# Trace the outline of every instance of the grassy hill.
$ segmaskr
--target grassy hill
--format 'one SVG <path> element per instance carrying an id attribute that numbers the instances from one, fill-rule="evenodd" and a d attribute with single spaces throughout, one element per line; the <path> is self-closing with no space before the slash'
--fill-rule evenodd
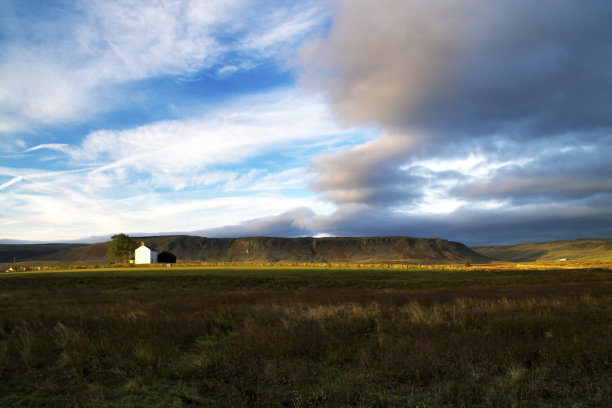
<path id="1" fill-rule="evenodd" d="M 474 263 L 487 263 L 490 259 L 475 252 L 463 244 L 440 239 L 433 239 L 402 237 L 355 237 L 319 238 L 285 238 L 263 237 L 237 238 L 210 238 L 179 235 L 181 236 L 158 236 L 133 238 L 138 242 L 142 241 L 149 247 L 159 252 L 168 251 L 176 255 L 179 260 L 187 261 L 234 262 L 363 262 L 460 263 L 468 261 Z M 22 261 L 50 261 L 108 263 L 106 256 L 106 242 L 92 245 L 67 247 L 57 247 L 55 251 L 32 251 L 26 255 L 29 245 L 4 245 L 5 262 L 12 262 L 14 254 L 20 251 L 24 255 L 17 258 Z"/>
<path id="2" fill-rule="evenodd" d="M 527 243 L 502 246 L 480 246 L 469 248 L 463 244 L 442 239 L 434 239 L 403 237 L 365 237 L 297 238 L 256 237 L 242 238 L 210 238 L 180 235 L 133 238 L 139 243 L 143 240 L 146 245 L 160 252 L 169 251 L 176 255 L 179 260 L 198 262 L 352 262 L 366 263 L 389 262 L 428 263 L 487 263 L 493 260 L 516 262 L 551 261 L 562 259 L 575 260 L 612 259 L 612 239 L 583 239 L 560 241 Z M 108 242 L 90 245 L 86 244 L 0 244 L 0 264 L 11 264 L 14 259 L 18 262 L 109 263 L 106 254 Z"/>
<path id="3" fill-rule="evenodd" d="M 469 261 L 475 263 L 486 262 L 490 260 L 462 244 L 441 239 L 433 239 L 402 237 L 347 237 L 325 238 L 286 238 L 264 237 L 234 238 L 210 238 L 187 236 L 166 236 L 164 237 L 146 237 L 137 239 L 159 252 L 170 251 L 180 259 L 187 261 L 236 261 L 240 262 L 251 261 L 276 262 L 285 261 L 310 262 L 426 262 L 452 263 Z"/>
<path id="4" fill-rule="evenodd" d="M 15 261 L 19 262 L 32 260 L 35 259 L 43 259 L 46 257 L 53 257 L 61 253 L 72 250 L 78 250 L 88 246 L 87 244 L 71 244 L 51 243 L 49 244 L 0 244 L 0 263 L 7 263 Z"/>
<path id="5" fill-rule="evenodd" d="M 498 246 L 486 246 L 472 247 L 472 249 L 486 256 L 496 259 L 515 262 L 547 261 L 563 259 L 573 260 L 582 259 L 612 259 L 612 239 L 578 239 L 558 241 L 526 243 L 514 245 Z"/>

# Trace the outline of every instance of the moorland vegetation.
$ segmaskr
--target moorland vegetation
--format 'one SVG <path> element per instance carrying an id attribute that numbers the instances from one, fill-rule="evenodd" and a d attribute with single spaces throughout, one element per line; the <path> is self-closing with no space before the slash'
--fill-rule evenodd
<path id="1" fill-rule="evenodd" d="M 234 266 L 170 268 L 125 268 L 0 274 L 0 406 L 75 407 L 242 407 L 555 407 L 559 406 L 600 407 L 612 405 L 611 377 L 612 345 L 612 264 L 599 263 L 554 269 L 554 264 L 519 268 L 510 266 L 401 268 L 265 267 Z"/>
<path id="2" fill-rule="evenodd" d="M 342 263 L 354 264 L 358 263 L 431 264 L 475 264 L 497 262 L 553 262 L 561 259 L 586 261 L 595 260 L 612 260 L 612 239 L 583 239 L 547 242 L 537 242 L 513 245 L 468 247 L 459 243 L 438 239 L 412 238 L 408 237 L 294 238 L 253 237 L 249 238 L 209 238 L 193 236 L 168 236 L 140 237 L 133 239 L 143 242 L 160 253 L 167 251 L 175 255 L 181 263 L 228 263 L 244 262 L 257 263 L 299 263 L 303 264 Z M 126 252 L 112 246 L 117 240 L 92 244 L 0 244 L 0 271 L 16 264 L 23 266 L 91 265 L 108 265 L 119 260 L 126 262 Z"/>

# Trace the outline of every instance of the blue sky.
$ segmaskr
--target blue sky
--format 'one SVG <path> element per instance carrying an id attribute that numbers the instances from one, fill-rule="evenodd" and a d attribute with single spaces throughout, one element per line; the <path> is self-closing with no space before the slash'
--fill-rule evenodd
<path id="1" fill-rule="evenodd" d="M 184 233 L 208 236 L 355 236 L 400 235 L 446 238 L 474 245 L 612 236 L 612 28 L 612 4 L 608 1 L 475 1 L 247 1 L 15 1 L 0 2 L 0 240 L 50 241 L 103 240 L 116 233 L 141 234 Z"/>

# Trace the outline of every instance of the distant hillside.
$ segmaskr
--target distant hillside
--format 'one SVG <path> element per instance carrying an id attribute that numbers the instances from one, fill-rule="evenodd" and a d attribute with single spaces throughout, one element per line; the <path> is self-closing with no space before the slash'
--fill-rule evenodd
<path id="1" fill-rule="evenodd" d="M 104 243 L 99 243 L 80 246 L 40 257 L 39 260 L 54 261 L 67 261 L 71 262 L 82 261 L 88 261 L 94 263 L 105 263 L 109 261 L 106 255 L 107 251 L 108 242 Z"/>
<path id="2" fill-rule="evenodd" d="M 227 261 L 296 262 L 387 262 L 460 263 L 468 261 L 474 263 L 485 263 L 491 260 L 462 244 L 441 239 L 433 239 L 402 237 L 379 237 L 357 238 L 349 237 L 327 238 L 284 238 L 262 237 L 238 238 L 208 238 L 192 236 L 154 236 L 132 238 L 138 242 L 144 241 L 147 246 L 160 252 L 169 251 L 176 255 L 179 260 L 221 262 Z M 37 260 L 74 262 L 83 261 L 102 263 L 109 262 L 106 258 L 106 243 L 62 248 L 57 251 L 40 254 L 24 260 L 33 261 Z"/>
<path id="3" fill-rule="evenodd" d="M 472 249 L 482 254 L 495 259 L 517 262 L 546 261 L 564 259 L 612 259 L 612 239 L 577 239 L 562 241 L 540 242 L 501 246 L 486 246 L 472 247 Z"/>
<path id="4" fill-rule="evenodd" d="M 32 260 L 34 259 L 39 260 L 44 258 L 50 256 L 70 250 L 88 246 L 87 244 L 60 244 L 52 243 L 50 244 L 0 244 L 0 263 L 7 263 L 15 261 L 19 262 Z"/>
<path id="5" fill-rule="evenodd" d="M 159 251 L 170 251 L 180 259 L 187 261 L 257 261 L 272 262 L 287 261 L 310 262 L 397 262 L 405 261 L 416 262 L 464 262 L 468 260 L 475 263 L 487 262 L 491 260 L 479 254 L 460 243 L 439 239 L 433 239 L 402 237 L 373 237 L 295 238 L 255 237 L 245 238 L 209 238 L 189 236 L 140 237 L 138 241 L 144 241 L 146 245 Z"/>

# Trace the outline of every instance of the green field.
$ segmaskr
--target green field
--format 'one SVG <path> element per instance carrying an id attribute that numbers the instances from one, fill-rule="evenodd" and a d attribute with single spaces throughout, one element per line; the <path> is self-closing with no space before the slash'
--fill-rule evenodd
<path id="1" fill-rule="evenodd" d="M 210 268 L 127 268 L 8 273 L 0 274 L 0 406 L 5 407 L 352 407 L 557 407 L 561 406 L 594 407 L 612 406 L 612 351 L 612 269 L 607 267 L 495 269 L 459 268 L 433 269 L 254 267 L 239 266 Z"/>
<path id="2" fill-rule="evenodd" d="M 601 239 L 592 238 L 590 239 L 581 239 L 545 242 L 535 242 L 511 245 L 474 247 L 473 249 L 484 255 L 497 259 L 514 262 L 552 261 L 560 259 L 583 260 L 607 260 L 612 259 L 612 239 Z"/>

